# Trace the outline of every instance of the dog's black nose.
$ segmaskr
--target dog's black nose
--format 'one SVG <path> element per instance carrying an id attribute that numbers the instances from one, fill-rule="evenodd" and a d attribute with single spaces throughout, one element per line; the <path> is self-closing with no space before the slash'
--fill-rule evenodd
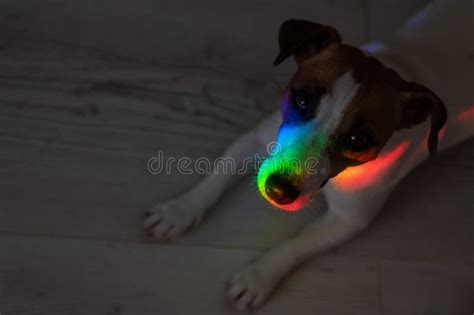
<path id="1" fill-rule="evenodd" d="M 265 186 L 265 191 L 268 197 L 272 200 L 278 204 L 283 205 L 289 204 L 295 201 L 299 195 L 301 191 L 296 181 L 291 179 L 289 175 L 277 173 L 269 175 L 266 181 Z"/>

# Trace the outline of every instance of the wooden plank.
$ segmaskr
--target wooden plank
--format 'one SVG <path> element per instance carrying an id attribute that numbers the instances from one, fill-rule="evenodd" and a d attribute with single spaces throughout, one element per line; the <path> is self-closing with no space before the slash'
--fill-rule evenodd
<path id="1" fill-rule="evenodd" d="M 101 1 L 100 5 L 92 1 L 77 3 L 58 1 L 51 1 L 44 3 L 30 0 L 21 2 L 15 1 L 8 1 L 2 5 L 0 12 L 2 38 L 33 38 L 39 41 L 56 41 L 75 47 L 91 47 L 99 52 L 107 51 L 110 56 L 118 55 L 125 59 L 139 59 L 161 64 L 184 65 L 194 65 L 243 74 L 250 78 L 263 73 L 272 73 L 271 61 L 276 57 L 278 28 L 283 21 L 290 18 L 302 18 L 330 24 L 338 28 L 349 43 L 360 43 L 363 35 L 363 13 L 361 0 L 323 2 L 305 1 L 289 4 L 285 1 L 262 1 L 226 2 L 211 0 L 199 6 L 191 6 L 187 1 L 175 1 L 164 4 L 144 0 L 136 1 L 132 7 L 127 1 Z"/>
<path id="2" fill-rule="evenodd" d="M 255 99 L 243 96 L 247 93 L 242 81 L 222 78 L 221 86 L 214 86 L 211 80 L 217 80 L 216 76 L 176 70 L 174 74 L 184 78 L 173 80 L 177 87 L 170 88 L 169 83 L 163 84 L 159 77 L 151 78 L 141 72 L 141 67 L 134 70 L 143 76 L 135 79 L 123 78 L 112 70 L 106 76 L 115 74 L 119 77 L 105 79 L 101 78 L 101 71 L 77 71 L 75 80 L 68 82 L 63 73 L 70 70 L 64 64 L 55 71 L 49 70 L 42 60 L 27 65 L 37 70 L 35 72 L 22 70 L 25 66 L 18 65 L 3 75 L 0 93 L 1 114 L 4 118 L 28 120 L 35 118 L 45 123 L 54 124 L 67 124 L 97 128 L 118 132 L 150 132 L 194 136 L 199 135 L 208 136 L 214 134 L 217 127 L 221 132 L 214 137 L 234 135 L 236 131 L 246 128 L 260 120 L 264 114 Z M 273 101 L 277 101 L 277 94 L 273 94 Z M 157 72 L 164 71 L 163 68 L 156 68 Z M 228 89 L 234 85 L 234 92 Z M 186 92 L 195 89 L 199 92 Z M 196 77 L 201 80 L 196 83 Z M 263 91 L 266 86 L 261 85 Z"/>
<path id="3" fill-rule="evenodd" d="M 474 309 L 474 288 L 473 265 L 453 264 L 418 263 L 410 262 L 381 261 L 381 288 L 383 311 L 384 315 L 404 314 L 409 315 L 428 314 L 432 315 L 471 314 Z"/>
<path id="4" fill-rule="evenodd" d="M 278 95 L 271 84 L 254 81 L 251 87 L 248 81 L 197 69 L 187 69 L 119 62 L 112 60 L 101 61 L 97 55 L 84 50 L 73 51 L 72 49 L 48 44 L 28 46 L 26 42 L 17 42 L 0 51 L 0 67 L 2 74 L 0 78 L 0 135 L 10 140 L 32 140 L 51 143 L 59 141 L 63 144 L 91 148 L 97 148 L 132 153 L 163 147 L 182 148 L 191 145 L 190 151 L 195 152 L 199 147 L 223 150 L 238 134 L 256 124 L 277 103 Z M 214 141 L 207 141 L 211 136 Z M 267 100 L 261 103 L 260 98 Z"/>
<path id="5" fill-rule="evenodd" d="M 226 302 L 224 295 L 224 282 L 230 274 L 256 253 L 248 250 L 178 246 L 165 246 L 97 241 L 1 236 L 0 246 L 7 255 L 0 255 L 0 306 L 2 314 L 49 314 L 91 314 L 236 314 Z M 346 314 L 379 314 L 377 272 L 376 263 L 365 259 L 343 259 L 328 256 L 310 263 L 299 270 L 281 288 L 279 292 L 259 314 L 306 314 L 310 312 Z"/>

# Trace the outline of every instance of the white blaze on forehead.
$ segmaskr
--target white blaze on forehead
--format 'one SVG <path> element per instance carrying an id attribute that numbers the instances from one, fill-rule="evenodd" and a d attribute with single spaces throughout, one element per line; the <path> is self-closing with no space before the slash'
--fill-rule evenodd
<path id="1" fill-rule="evenodd" d="M 352 74 L 352 71 L 348 71 L 336 80 L 332 88 L 332 94 L 327 94 L 321 99 L 318 113 L 314 121 L 315 124 L 318 130 L 328 134 L 332 133 L 332 131 L 336 129 L 339 124 L 346 109 L 359 88 L 359 83 L 356 82 Z"/>

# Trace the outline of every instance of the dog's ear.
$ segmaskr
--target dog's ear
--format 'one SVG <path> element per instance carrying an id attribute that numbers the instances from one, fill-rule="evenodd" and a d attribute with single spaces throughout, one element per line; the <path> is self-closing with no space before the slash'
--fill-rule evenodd
<path id="1" fill-rule="evenodd" d="M 333 43 L 341 43 L 341 37 L 337 31 L 330 27 L 315 23 L 303 20 L 290 19 L 286 21 L 281 25 L 279 33 L 279 43 L 280 53 L 273 63 L 275 67 L 293 54 L 298 65 L 299 64 L 327 47 Z"/>
<path id="2" fill-rule="evenodd" d="M 431 129 L 428 138 L 428 149 L 431 156 L 436 154 L 438 142 L 438 134 L 444 125 L 447 119 L 447 111 L 445 106 L 438 96 L 437 96 L 429 89 L 415 82 L 409 82 L 404 86 L 400 92 L 400 97 L 402 109 L 401 116 L 400 128 L 407 128 L 425 121 L 431 115 Z"/>

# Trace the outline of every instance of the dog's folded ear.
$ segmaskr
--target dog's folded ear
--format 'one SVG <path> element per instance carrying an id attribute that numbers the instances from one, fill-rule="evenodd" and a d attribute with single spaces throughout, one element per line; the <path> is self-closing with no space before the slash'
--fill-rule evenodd
<path id="1" fill-rule="evenodd" d="M 286 21 L 281 25 L 279 33 L 279 43 L 280 53 L 273 63 L 275 67 L 293 54 L 297 64 L 298 64 L 311 57 L 327 47 L 333 43 L 341 43 L 341 37 L 337 31 L 330 27 L 315 23 L 303 20 L 290 19 Z"/>
<path id="2" fill-rule="evenodd" d="M 424 121 L 431 115 L 431 129 L 428 138 L 428 149 L 431 156 L 436 154 L 438 142 L 438 134 L 444 125 L 447 119 L 447 110 L 440 98 L 427 88 L 415 82 L 410 82 L 402 88 L 400 93 L 401 107 L 402 105 L 400 128 L 408 128 Z"/>

